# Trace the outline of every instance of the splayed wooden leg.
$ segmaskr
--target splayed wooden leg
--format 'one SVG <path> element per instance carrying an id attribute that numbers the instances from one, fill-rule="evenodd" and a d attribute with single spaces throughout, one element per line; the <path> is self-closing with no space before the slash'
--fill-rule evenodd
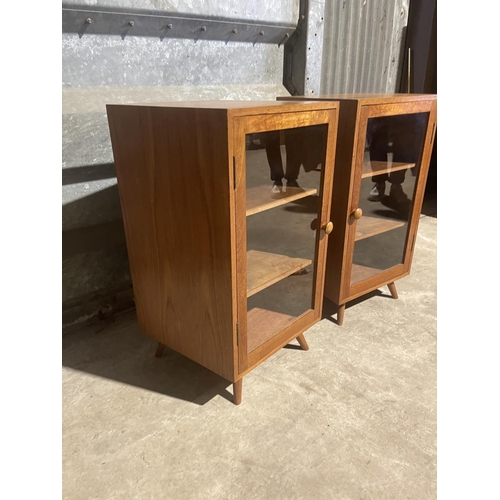
<path id="1" fill-rule="evenodd" d="M 301 348 L 305 351 L 309 350 L 309 347 L 305 338 L 303 334 L 302 334 L 297 337 L 297 340 Z"/>
<path id="2" fill-rule="evenodd" d="M 242 378 L 237 381 L 233 383 L 233 392 L 234 398 L 233 400 L 235 405 L 239 405 L 241 403 L 242 397 L 242 383 L 243 379 Z"/>
<path id="3" fill-rule="evenodd" d="M 393 282 L 387 285 L 391 294 L 392 298 L 397 299 L 398 299 L 398 295 L 395 283 Z"/>
<path id="4" fill-rule="evenodd" d="M 340 327 L 343 324 L 345 308 L 346 305 L 344 304 L 340 305 L 339 305 L 337 317 L 337 323 Z"/>
<path id="5" fill-rule="evenodd" d="M 233 386 L 234 404 L 238 406 L 241 402 L 241 393 L 243 389 L 243 380 L 241 377 L 240 379 L 235 382 L 234 382 Z"/>
<path id="6" fill-rule="evenodd" d="M 155 353 L 155 357 L 159 358 L 162 357 L 163 354 L 166 347 L 166 346 L 160 343 L 158 343 L 158 345 L 157 349 Z"/>

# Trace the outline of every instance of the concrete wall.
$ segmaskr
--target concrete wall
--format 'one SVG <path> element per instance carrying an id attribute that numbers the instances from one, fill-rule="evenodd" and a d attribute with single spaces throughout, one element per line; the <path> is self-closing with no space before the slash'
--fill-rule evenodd
<path id="1" fill-rule="evenodd" d="M 253 43 L 191 38 L 161 38 L 157 36 L 135 36 L 115 29 L 108 15 L 108 34 L 92 34 L 93 24 L 88 31 L 65 31 L 63 21 L 62 52 L 63 149 L 62 153 L 63 291 L 63 325 L 69 325 L 114 308 L 118 309 L 131 305 L 132 293 L 130 275 L 105 108 L 106 103 L 147 102 L 163 100 L 238 99 L 275 99 L 277 95 L 288 95 L 282 84 L 283 72 L 283 46 L 276 43 Z M 282 0 L 270 3 L 253 0 L 206 1 L 158 0 L 147 2 L 136 0 L 66 0 L 63 5 L 63 16 L 75 10 L 90 9 L 88 16 L 94 19 L 106 10 L 117 16 L 121 14 L 170 14 L 209 21 L 215 19 L 248 21 L 276 27 L 293 26 L 298 17 L 299 0 Z"/>

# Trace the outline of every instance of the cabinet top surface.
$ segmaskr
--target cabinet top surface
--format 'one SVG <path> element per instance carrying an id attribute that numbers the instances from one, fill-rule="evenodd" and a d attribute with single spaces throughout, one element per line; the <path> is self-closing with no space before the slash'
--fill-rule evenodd
<path id="1" fill-rule="evenodd" d="M 300 101 L 208 101 L 174 101 L 160 102 L 138 103 L 114 104 L 108 104 L 106 108 L 113 108 L 135 106 L 133 107 L 154 108 L 185 109 L 201 109 L 222 111 L 226 111 L 228 115 L 234 116 L 240 116 L 264 114 L 277 113 L 288 113 L 302 111 L 314 111 L 324 109 L 337 109 L 340 103 L 328 100 L 322 101 L 316 100 L 312 101 L 304 99 Z"/>
<path id="2" fill-rule="evenodd" d="M 384 102 L 403 102 L 425 100 L 437 100 L 437 94 L 419 94 L 397 93 L 388 94 L 380 93 L 345 93 L 343 94 L 322 94 L 314 97 L 308 96 L 300 96 L 278 97 L 279 100 L 298 100 L 319 101 L 332 101 L 353 100 L 368 104 Z"/>
<path id="3" fill-rule="evenodd" d="M 338 108 L 338 103 L 330 100 L 323 101 L 313 100 L 303 100 L 294 102 L 285 100 L 275 101 L 252 101 L 222 100 L 208 101 L 178 101 L 160 102 L 142 103 L 108 104 L 107 107 L 116 107 L 129 106 L 171 108 L 194 109 L 227 110 L 232 116 L 243 116 L 249 114 L 261 114 L 281 112 L 310 111 L 324 109 L 334 109 Z"/>

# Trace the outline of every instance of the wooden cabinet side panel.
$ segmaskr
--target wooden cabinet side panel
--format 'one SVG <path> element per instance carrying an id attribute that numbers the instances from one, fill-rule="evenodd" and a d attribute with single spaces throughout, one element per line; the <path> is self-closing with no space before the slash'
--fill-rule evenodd
<path id="1" fill-rule="evenodd" d="M 230 205 L 229 192 L 231 180 L 228 154 L 227 115 L 224 110 L 208 110 L 110 106 L 108 112 L 131 269 L 140 328 L 144 333 L 229 380 L 234 379 Z"/>
<path id="2" fill-rule="evenodd" d="M 140 329 L 160 342 L 164 342 L 163 335 L 151 329 L 151 320 L 161 308 L 161 296 L 150 291 L 159 288 L 159 279 L 158 266 L 154 264 L 159 262 L 159 249 L 154 239 L 155 227 L 154 205 L 142 202 L 147 199 L 154 170 L 153 146 L 150 115 L 148 111 L 140 108 L 132 108 L 108 106 L 107 111 L 121 207 L 134 292 L 137 315 Z M 134 207 L 134 197 L 139 201 Z"/>
<path id="3" fill-rule="evenodd" d="M 348 260 L 346 242 L 348 235 L 348 225 L 350 201 L 353 179 L 354 150 L 357 133 L 357 120 L 359 109 L 357 101 L 345 101 L 340 105 L 333 187 L 330 219 L 333 223 L 333 230 L 330 235 L 328 245 L 324 294 L 329 299 L 338 304 L 342 303 L 342 289 L 345 280 L 349 280 L 346 270 L 346 264 Z"/>

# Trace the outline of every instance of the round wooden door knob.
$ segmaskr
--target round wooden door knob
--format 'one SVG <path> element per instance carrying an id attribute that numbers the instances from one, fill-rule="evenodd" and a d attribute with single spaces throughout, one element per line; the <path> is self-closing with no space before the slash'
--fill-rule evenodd
<path id="1" fill-rule="evenodd" d="M 361 208 L 357 208 L 352 214 L 353 218 L 356 220 L 361 218 L 362 214 L 363 213 Z"/>
<path id="2" fill-rule="evenodd" d="M 330 220 L 324 227 L 324 231 L 327 235 L 331 233 L 333 230 L 333 224 Z"/>

